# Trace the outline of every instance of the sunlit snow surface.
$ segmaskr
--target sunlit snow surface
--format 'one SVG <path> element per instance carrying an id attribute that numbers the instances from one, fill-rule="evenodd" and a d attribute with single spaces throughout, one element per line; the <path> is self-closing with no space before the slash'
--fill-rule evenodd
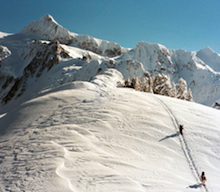
<path id="1" fill-rule="evenodd" d="M 146 191 L 159 192 L 208 191 L 220 191 L 219 179 L 220 175 L 220 118 L 220 111 L 194 103 L 140 92 L 124 88 L 101 88 L 91 83 L 77 82 L 53 91 L 47 92 L 37 98 L 23 104 L 8 113 L 0 119 L 1 130 L 0 143 L 0 192 L 12 191 L 73 192 L 113 192 L 120 191 L 127 192 Z M 199 185 L 199 175 L 201 171 L 205 171 L 207 178 L 206 188 Z M 184 124 L 184 138 L 178 134 L 178 124 Z"/>
<path id="2" fill-rule="evenodd" d="M 70 56 L 61 58 L 61 62 L 49 70 L 45 70 L 38 76 L 36 71 L 24 81 L 22 87 L 24 91 L 18 98 L 11 92 L 11 100 L 0 108 L 0 192 L 118 192 L 186 192 L 191 191 L 220 192 L 220 179 L 220 111 L 198 104 L 123 88 L 115 88 L 126 79 L 141 76 L 147 71 L 165 72 L 171 75 L 173 81 L 177 82 L 180 77 L 186 80 L 193 93 L 194 101 L 210 106 L 219 99 L 219 54 L 214 54 L 209 47 L 197 52 L 187 52 L 183 50 L 170 50 L 161 45 L 142 42 L 132 49 L 121 48 L 118 44 L 93 38 L 86 35 L 78 35 L 70 32 L 59 25 L 55 21 L 50 15 L 46 15 L 38 22 L 33 22 L 14 35 L 0 32 L 1 56 L 1 78 L 5 81 L 6 77 L 20 78 L 24 74 L 24 70 L 30 63 L 43 50 L 38 50 L 40 45 L 47 48 L 50 40 L 59 40 L 61 48 Z M 1 99 L 9 92 L 14 83 L 1 87 Z M 199 176 L 204 170 L 207 177 L 206 188 L 200 185 Z M 179 135 L 178 128 L 181 123 L 185 127 L 183 136 Z M 39 66 L 43 65 L 46 58 L 40 57 Z M 112 51 L 117 54 L 111 56 L 105 55 Z"/>

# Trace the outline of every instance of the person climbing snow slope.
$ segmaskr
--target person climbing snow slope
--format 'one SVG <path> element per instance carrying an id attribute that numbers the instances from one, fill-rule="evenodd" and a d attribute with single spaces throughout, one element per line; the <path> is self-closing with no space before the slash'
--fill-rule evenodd
<path id="1" fill-rule="evenodd" d="M 183 125 L 180 125 L 179 128 L 179 132 L 182 136 L 183 134 L 183 128 L 184 130 Z"/>
<path id="2" fill-rule="evenodd" d="M 201 183 L 202 181 L 201 185 L 205 186 L 205 183 L 207 179 L 206 178 L 204 170 L 201 174 L 200 179 Z"/>

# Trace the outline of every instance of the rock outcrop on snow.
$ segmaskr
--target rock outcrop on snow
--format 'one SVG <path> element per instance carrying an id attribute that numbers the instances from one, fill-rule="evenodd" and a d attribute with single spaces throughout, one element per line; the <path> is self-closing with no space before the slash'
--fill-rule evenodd
<path id="1" fill-rule="evenodd" d="M 122 54 L 122 49 L 120 45 L 116 43 L 112 42 L 105 41 L 97 39 L 87 35 L 78 35 L 74 37 L 73 42 L 72 44 L 77 47 L 94 52 L 95 53 L 101 55 L 105 55 L 111 57 L 117 56 Z"/>
<path id="2" fill-rule="evenodd" d="M 8 92 L 5 93 L 2 98 L 2 102 L 6 104 L 7 103 L 14 97 L 16 98 L 17 97 L 21 96 L 26 89 L 27 85 L 29 80 L 30 82 L 32 78 L 36 79 L 40 77 L 44 71 L 49 71 L 53 66 L 61 62 L 61 57 L 66 58 L 66 57 L 70 57 L 66 51 L 61 47 L 59 42 L 57 41 L 52 41 L 47 43 L 36 40 L 32 42 L 32 43 L 27 50 L 26 54 L 22 54 L 24 61 L 28 61 L 28 65 L 24 68 L 23 73 L 21 77 L 14 78 L 13 76 L 7 76 L 3 81 L 2 90 L 8 89 Z"/>

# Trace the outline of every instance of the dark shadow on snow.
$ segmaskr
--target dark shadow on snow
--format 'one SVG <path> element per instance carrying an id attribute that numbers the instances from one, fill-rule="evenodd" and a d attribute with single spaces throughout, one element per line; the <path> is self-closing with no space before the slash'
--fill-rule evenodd
<path id="1" fill-rule="evenodd" d="M 167 139 L 171 138 L 176 137 L 179 135 L 179 132 L 176 133 L 171 135 L 169 135 L 159 140 L 159 142 L 160 142 Z"/>
<path id="2" fill-rule="evenodd" d="M 189 188 L 193 188 L 196 189 L 202 187 L 202 185 L 200 184 L 196 184 L 194 185 L 190 185 Z"/>

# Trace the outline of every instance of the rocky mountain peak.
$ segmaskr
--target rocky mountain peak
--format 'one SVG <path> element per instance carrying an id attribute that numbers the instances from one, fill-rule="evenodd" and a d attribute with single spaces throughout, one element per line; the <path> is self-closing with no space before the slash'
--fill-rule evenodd
<path id="1" fill-rule="evenodd" d="M 49 22 L 57 24 L 58 26 L 58 24 L 51 15 L 47 14 L 41 17 L 40 22 L 48 22 L 51 23 Z"/>
<path id="2" fill-rule="evenodd" d="M 43 38 L 47 40 L 60 40 L 58 41 L 64 44 L 68 44 L 72 41 L 73 37 L 73 33 L 71 33 L 66 29 L 60 25 L 55 21 L 51 15 L 47 14 L 48 15 L 44 15 L 39 21 L 34 21 L 30 23 L 22 29 L 21 28 L 20 33 L 34 33 L 39 35 Z"/>

